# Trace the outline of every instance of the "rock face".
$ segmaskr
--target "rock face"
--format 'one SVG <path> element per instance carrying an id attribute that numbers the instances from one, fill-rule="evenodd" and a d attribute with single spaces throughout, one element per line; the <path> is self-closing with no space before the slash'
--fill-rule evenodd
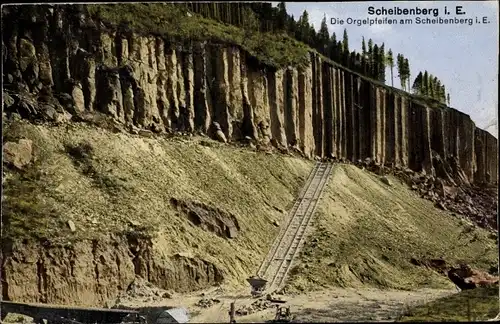
<path id="1" fill-rule="evenodd" d="M 134 236 L 120 238 L 111 236 L 98 240 L 78 242 L 71 247 L 48 247 L 44 249 L 28 244 L 19 244 L 15 246 L 2 246 L 4 254 L 10 255 L 2 263 L 2 277 L 3 299 L 16 301 L 101 306 L 114 302 L 117 296 L 126 291 L 137 275 L 160 288 L 184 292 L 204 288 L 209 285 L 220 283 L 224 280 L 224 273 L 210 262 L 182 254 L 177 254 L 168 259 L 160 258 L 150 239 L 139 239 Z"/>
<path id="2" fill-rule="evenodd" d="M 113 117 L 117 122 L 156 132 L 170 131 L 201 132 L 216 138 L 223 134 L 227 141 L 243 140 L 247 136 L 281 147 L 296 147 L 307 157 L 334 157 L 353 161 L 370 158 L 380 164 L 391 164 L 429 173 L 440 173 L 434 155 L 440 156 L 446 167 L 456 168 L 464 182 L 497 182 L 497 140 L 488 133 L 476 127 L 469 116 L 450 108 L 430 108 L 405 94 L 374 84 L 362 77 L 324 60 L 311 52 L 309 65 L 302 68 L 291 67 L 279 70 L 258 65 L 244 50 L 232 45 L 201 42 L 174 45 L 157 36 L 140 35 L 117 28 L 105 27 L 103 23 L 90 20 L 82 8 L 57 6 L 52 8 L 41 6 L 35 9 L 5 9 L 4 56 L 4 82 L 11 91 L 30 93 L 41 102 L 55 96 L 68 113 L 75 115 L 98 111 Z M 37 114 L 18 102 L 10 105 L 10 111 L 22 110 L 24 116 Z M 30 15 L 20 14 L 19 10 L 31 10 Z M 212 127 L 214 122 L 221 126 L 218 131 Z"/>

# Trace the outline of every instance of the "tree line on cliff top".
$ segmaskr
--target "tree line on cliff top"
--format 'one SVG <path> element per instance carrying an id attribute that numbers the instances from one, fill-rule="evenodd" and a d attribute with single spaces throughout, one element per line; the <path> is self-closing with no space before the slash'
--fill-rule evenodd
<path id="1" fill-rule="evenodd" d="M 444 103 L 451 101 L 446 91 L 445 86 L 437 77 L 427 72 L 419 72 L 411 85 L 411 78 L 409 61 L 400 52 L 395 57 L 391 49 L 386 50 L 384 43 L 375 45 L 371 38 L 366 43 L 363 37 L 360 53 L 350 49 L 347 31 L 344 29 L 342 39 L 338 39 L 335 33 L 329 34 L 326 16 L 322 20 L 318 33 L 309 21 L 309 13 L 305 10 L 297 20 L 286 12 L 286 2 L 281 2 L 275 7 L 270 3 L 257 2 L 241 3 L 202 3 L 190 2 L 179 5 L 187 6 L 189 10 L 204 17 L 243 28 L 248 33 L 284 33 L 308 45 L 333 61 L 379 82 L 386 83 L 386 68 L 389 68 L 391 86 L 394 86 L 395 71 L 402 89 L 424 97 L 429 97 Z"/>

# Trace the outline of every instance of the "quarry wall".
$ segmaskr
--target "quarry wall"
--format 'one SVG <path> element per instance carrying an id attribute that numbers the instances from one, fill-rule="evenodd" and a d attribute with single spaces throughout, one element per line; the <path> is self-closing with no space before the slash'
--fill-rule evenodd
<path id="1" fill-rule="evenodd" d="M 213 133 L 212 122 L 218 122 L 229 141 L 236 141 L 247 136 L 270 141 L 276 147 L 297 147 L 308 157 L 332 157 L 354 161 L 369 158 L 381 164 L 392 164 L 418 171 L 435 172 L 434 163 L 435 158 L 458 167 L 461 181 L 471 182 L 494 182 L 497 178 L 497 140 L 490 134 L 477 128 L 469 116 L 451 108 L 431 108 L 406 94 L 376 83 L 322 59 L 318 54 L 311 53 L 309 65 L 302 67 L 290 67 L 278 70 L 261 65 L 237 46 L 202 42 L 170 43 L 159 37 L 104 27 L 102 23 L 91 21 L 82 13 L 69 13 L 63 9 L 55 8 L 36 15 L 30 25 L 15 25 L 4 33 L 4 82 L 32 94 L 62 93 L 70 96 L 72 114 L 97 111 L 113 116 L 117 121 L 158 132 L 172 131 Z"/>

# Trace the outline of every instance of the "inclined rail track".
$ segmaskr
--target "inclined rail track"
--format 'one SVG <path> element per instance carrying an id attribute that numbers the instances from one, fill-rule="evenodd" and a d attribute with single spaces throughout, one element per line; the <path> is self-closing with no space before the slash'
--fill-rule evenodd
<path id="1" fill-rule="evenodd" d="M 272 246 L 265 259 L 261 265 L 257 274 L 268 281 L 268 290 L 273 290 L 281 288 L 292 265 L 294 259 L 304 241 L 308 227 L 312 219 L 322 192 L 332 170 L 332 164 L 319 162 L 315 166 L 306 182 L 290 212 L 286 222 L 275 239 Z"/>

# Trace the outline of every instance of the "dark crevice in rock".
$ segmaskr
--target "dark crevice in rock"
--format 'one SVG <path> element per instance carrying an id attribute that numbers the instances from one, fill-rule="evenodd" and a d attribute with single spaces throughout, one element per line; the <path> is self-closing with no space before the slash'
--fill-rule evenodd
<path id="1" fill-rule="evenodd" d="M 173 198 L 169 201 L 175 209 L 177 209 L 180 214 L 185 216 L 192 224 L 205 230 L 211 232 L 220 237 L 227 238 L 236 238 L 240 229 L 239 223 L 235 216 L 228 213 L 218 208 L 212 207 L 205 204 L 194 201 L 186 200 L 180 200 Z"/>

